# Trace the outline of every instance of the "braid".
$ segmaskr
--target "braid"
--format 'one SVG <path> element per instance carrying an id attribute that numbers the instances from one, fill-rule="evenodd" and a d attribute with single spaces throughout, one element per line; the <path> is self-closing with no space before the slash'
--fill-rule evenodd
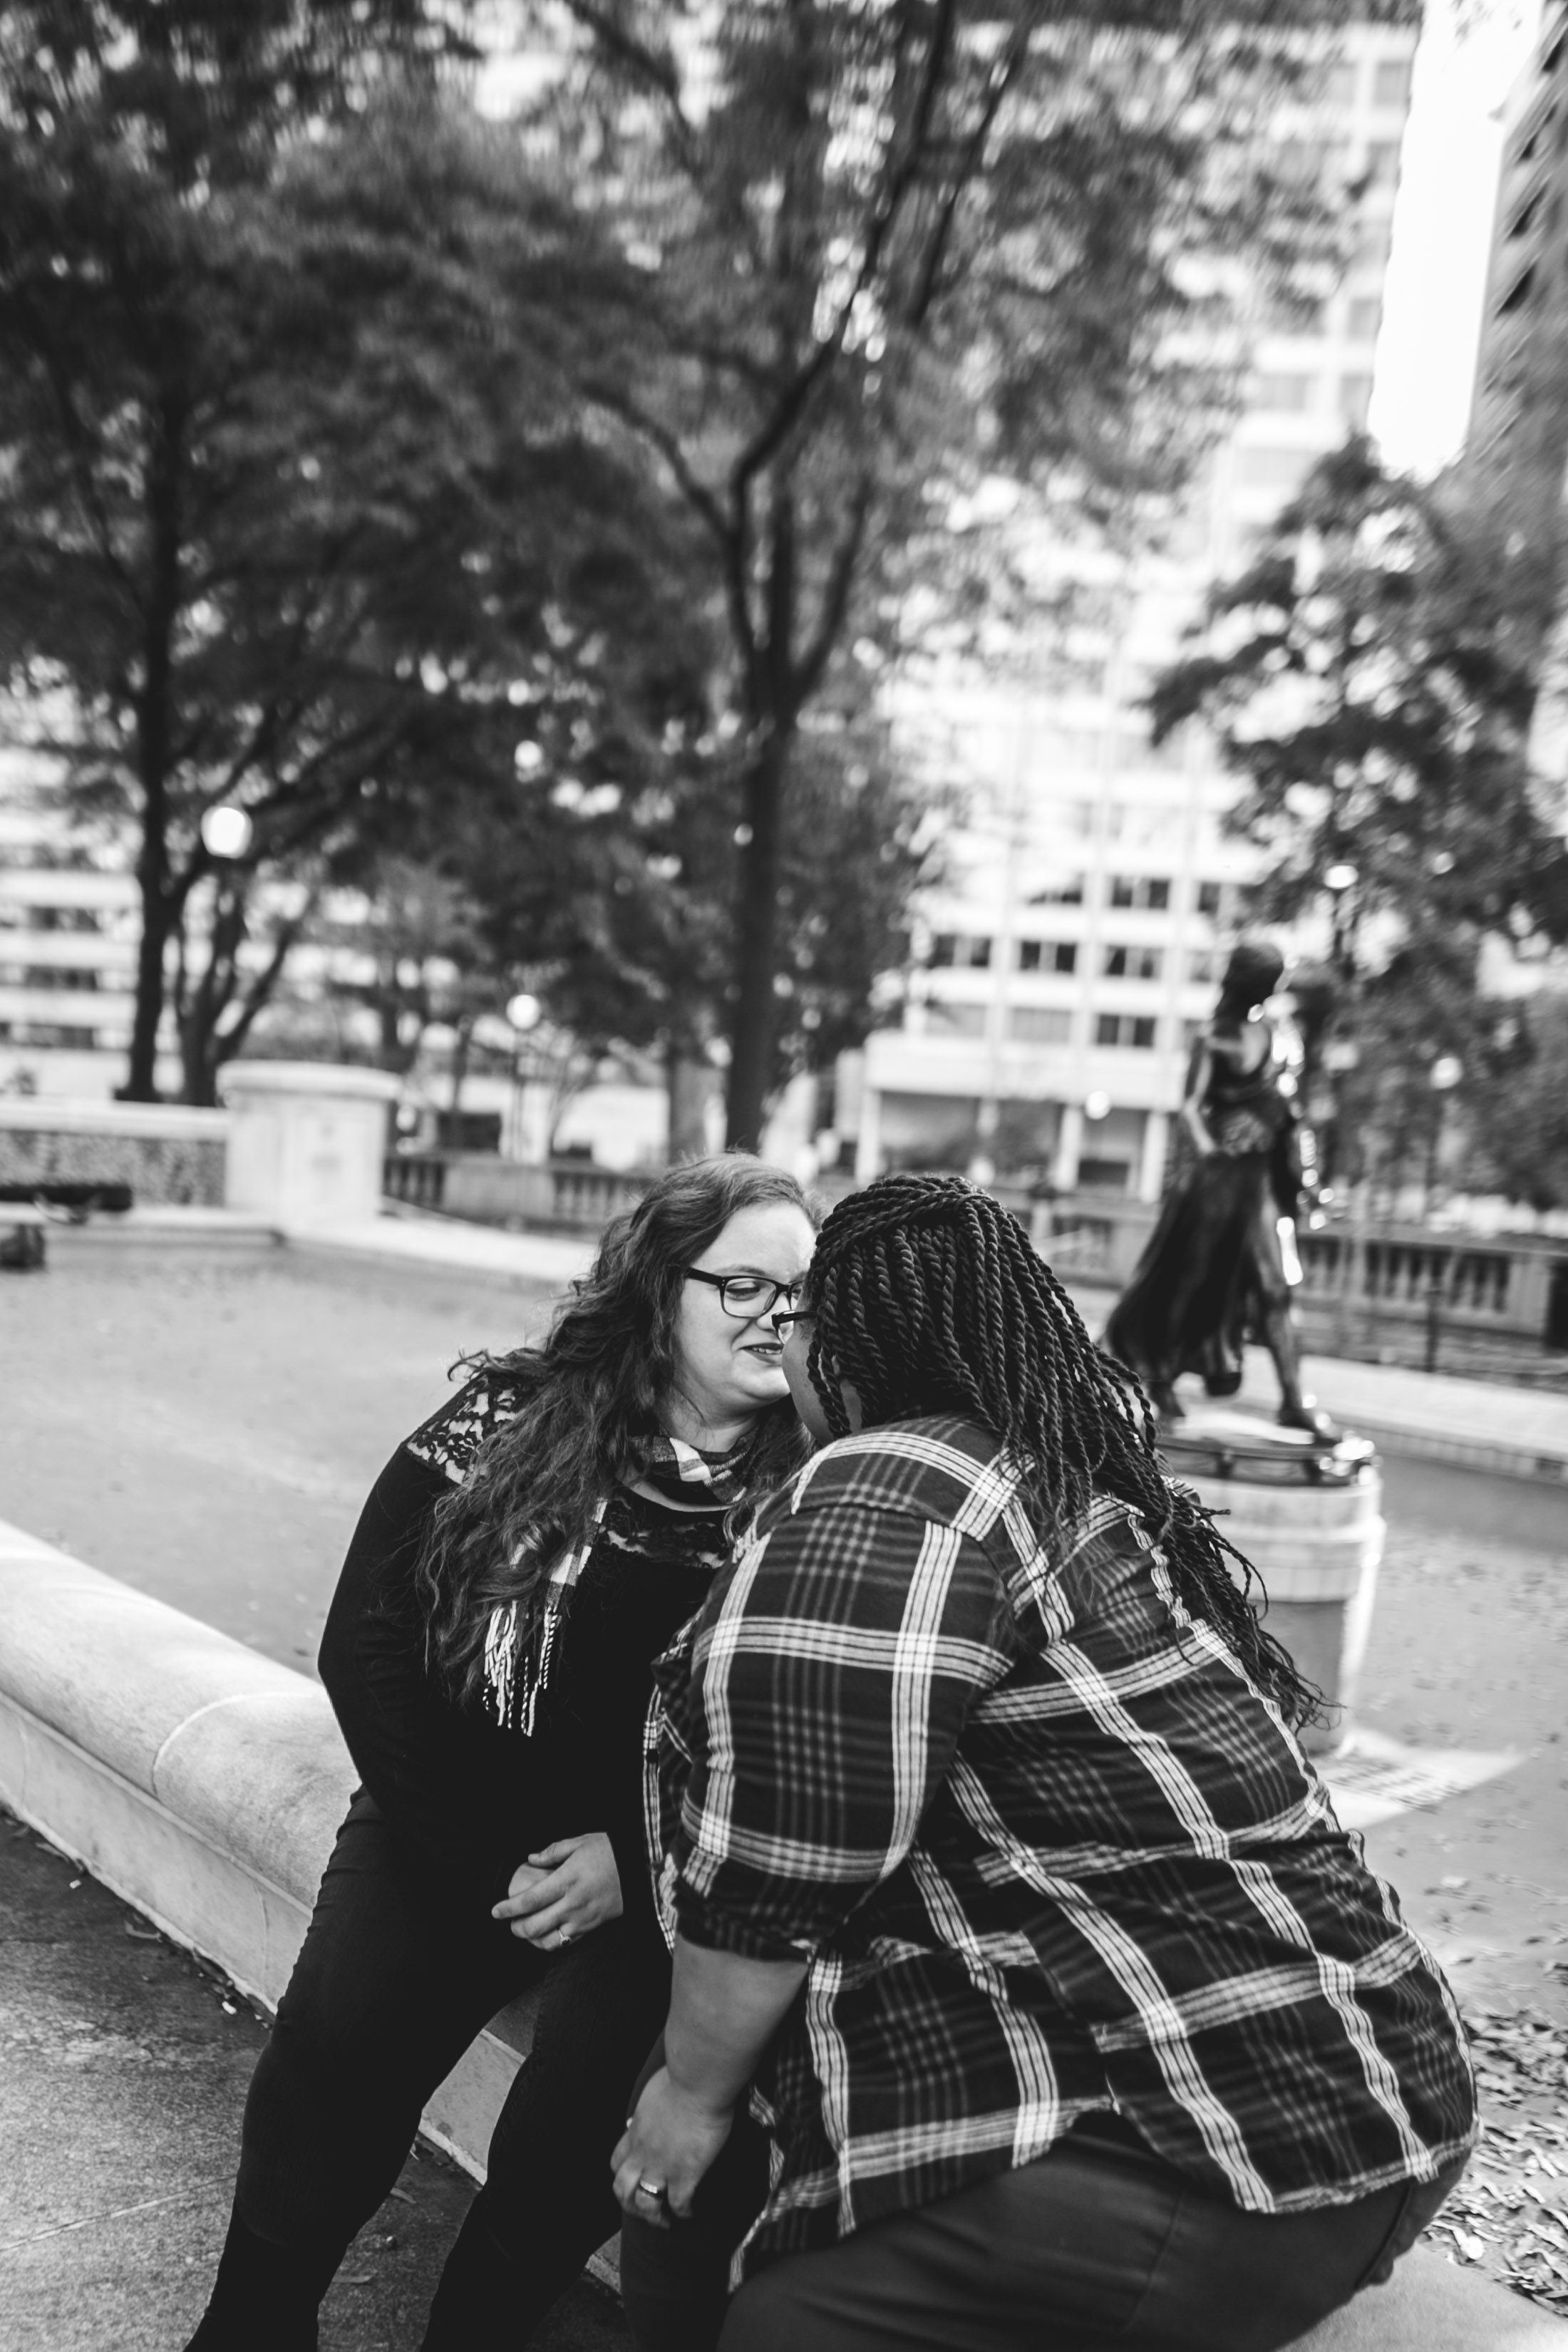
<path id="1" fill-rule="evenodd" d="M 1006 1211 L 961 1178 L 890 1174 L 840 1202 L 822 1227 L 808 1282 L 813 1315 L 807 1368 L 835 1437 L 849 1433 L 839 1382 L 858 1390 L 868 1424 L 947 1412 L 974 1421 L 994 1433 L 1019 1465 L 1041 1529 L 1059 1534 L 1085 1513 L 1097 1491 L 1133 1506 L 1163 1554 L 1176 1594 L 1188 1613 L 1221 1633 L 1253 1680 L 1298 1727 L 1317 1715 L 1322 1699 L 1258 1620 L 1262 1587 L 1249 1563 L 1226 1542 L 1192 1491 L 1167 1479 L 1159 1463 L 1153 1408 L 1133 1373 L 1097 1351 L 1069 1297 Z"/>

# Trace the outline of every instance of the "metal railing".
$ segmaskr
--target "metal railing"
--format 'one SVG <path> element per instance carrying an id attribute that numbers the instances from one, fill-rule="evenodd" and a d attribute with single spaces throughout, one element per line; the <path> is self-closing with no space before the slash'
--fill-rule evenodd
<path id="1" fill-rule="evenodd" d="M 408 1152 L 389 1155 L 384 1162 L 384 1192 L 388 1198 L 421 1211 L 500 1226 L 555 1225 L 595 1231 L 636 1203 L 652 1179 L 646 1173 L 608 1170 L 578 1160 L 559 1160 L 540 1167 L 506 1160 L 492 1153 Z"/>

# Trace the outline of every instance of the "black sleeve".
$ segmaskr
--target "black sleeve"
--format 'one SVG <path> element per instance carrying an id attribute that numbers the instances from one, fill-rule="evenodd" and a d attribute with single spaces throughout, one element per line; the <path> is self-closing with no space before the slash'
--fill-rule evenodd
<path id="1" fill-rule="evenodd" d="M 496 1850 L 494 1759 L 486 1757 L 484 1733 L 443 1693 L 426 1662 L 424 1619 L 414 1575 L 431 1514 L 447 1482 L 441 1469 L 399 1448 L 374 1485 L 354 1530 L 325 1626 L 319 1660 L 321 1675 L 363 1784 L 388 1820 L 430 1859 L 449 1866 L 510 1870 L 522 1855 L 522 1822 L 505 1843 L 518 1846 L 507 1860 Z"/>

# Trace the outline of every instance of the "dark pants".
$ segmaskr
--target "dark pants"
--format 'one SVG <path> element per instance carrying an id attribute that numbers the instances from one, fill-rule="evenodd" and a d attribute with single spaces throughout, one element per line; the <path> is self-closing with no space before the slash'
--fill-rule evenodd
<path id="1" fill-rule="evenodd" d="M 663 2232 L 631 2219 L 622 2226 L 623 2284 L 638 2352 L 1277 2352 L 1391 2267 L 1435 2213 L 1463 2168 L 1429 2188 L 1403 2183 L 1348 2205 L 1283 2217 L 1252 2215 L 1198 2191 L 1158 2160 L 1073 2134 L 1045 2158 L 929 2205 L 875 2223 L 829 2249 L 774 2260 L 747 2283 L 725 2311 L 713 2290 L 715 2250 L 735 2217 L 737 2179 L 756 2179 L 756 2137 L 748 2126 L 731 2159 L 731 2185 L 713 2179 L 708 2218 Z"/>
<path id="2" fill-rule="evenodd" d="M 495 2012 L 521 1991 L 540 1991 L 532 2044 L 491 2137 L 488 2182 L 474 2202 L 443 2278 L 426 2343 L 462 2345 L 502 2311 L 509 2342 L 519 2342 L 620 2222 L 611 2189 L 610 2153 L 624 2126 L 628 2093 L 668 2002 L 668 1957 L 650 1916 L 615 1923 L 544 1957 L 489 1916 L 489 1893 L 422 1862 L 363 1792 L 353 1801 L 326 1870 L 309 1932 L 247 2095 L 235 2210 L 247 2250 L 234 2270 L 236 2324 L 199 2336 L 202 2347 L 243 2343 L 271 2250 L 312 2312 L 351 2241 L 395 2184 L 429 2095 Z M 297 2340 L 313 2343 L 313 2320 Z"/>

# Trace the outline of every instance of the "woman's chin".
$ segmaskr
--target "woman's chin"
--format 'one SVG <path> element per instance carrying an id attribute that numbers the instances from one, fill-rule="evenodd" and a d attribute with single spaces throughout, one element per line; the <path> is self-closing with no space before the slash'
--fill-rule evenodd
<path id="1" fill-rule="evenodd" d="M 742 1409 L 754 1412 L 787 1399 L 790 1391 L 781 1362 L 772 1366 L 762 1363 L 750 1364 L 742 1374 L 737 1384 L 743 1401 Z"/>

